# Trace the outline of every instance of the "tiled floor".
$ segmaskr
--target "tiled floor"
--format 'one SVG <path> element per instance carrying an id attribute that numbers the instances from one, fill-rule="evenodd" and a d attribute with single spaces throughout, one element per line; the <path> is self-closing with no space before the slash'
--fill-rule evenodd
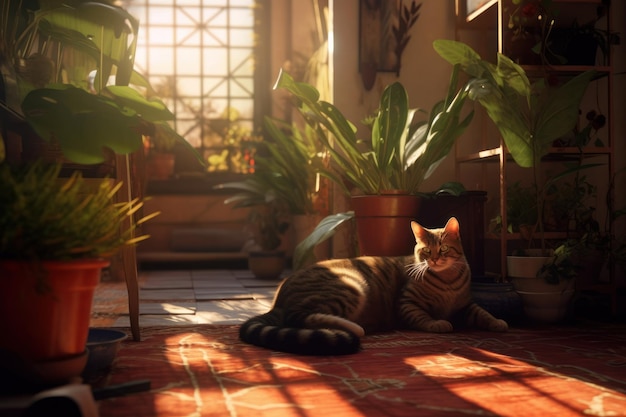
<path id="1" fill-rule="evenodd" d="M 280 280 L 261 280 L 254 278 L 248 270 L 178 270 L 168 271 L 142 271 L 139 276 L 140 288 L 140 327 L 165 325 L 210 323 L 215 324 L 237 324 L 254 315 L 265 312 L 269 309 L 275 292 Z M 111 282 L 103 281 L 99 285 L 95 293 L 91 327 L 129 327 L 126 285 L 122 282 Z"/>

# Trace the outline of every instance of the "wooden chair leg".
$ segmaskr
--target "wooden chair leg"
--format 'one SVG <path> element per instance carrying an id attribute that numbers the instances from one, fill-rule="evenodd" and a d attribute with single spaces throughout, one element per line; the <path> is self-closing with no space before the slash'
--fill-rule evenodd
<path id="1" fill-rule="evenodd" d="M 130 323 L 133 340 L 137 342 L 141 340 L 139 321 L 139 289 L 136 259 L 136 247 L 128 247 L 124 248 L 124 254 L 123 258 L 125 277 L 127 287 L 129 312 Z"/>
<path id="2" fill-rule="evenodd" d="M 139 289 L 136 256 L 136 249 L 133 245 L 122 248 L 122 259 L 125 279 L 127 287 L 130 324 L 132 335 L 134 341 L 140 341 L 141 339 L 139 324 Z M 133 187 L 132 175 L 131 172 L 133 168 L 130 156 L 117 156 L 116 166 L 117 168 L 117 177 L 123 184 L 119 191 L 121 201 L 131 201 L 140 191 L 139 187 Z M 131 217 L 127 220 L 132 223 L 126 226 L 132 226 L 133 218 Z"/>

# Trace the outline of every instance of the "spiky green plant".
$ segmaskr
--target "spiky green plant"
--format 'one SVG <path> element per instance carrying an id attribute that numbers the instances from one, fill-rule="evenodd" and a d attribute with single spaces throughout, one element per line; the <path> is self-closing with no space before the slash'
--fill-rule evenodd
<path id="1" fill-rule="evenodd" d="M 125 245 L 133 245 L 149 236 L 134 236 L 136 226 L 157 215 L 153 213 L 135 221 L 128 221 L 144 204 L 137 199 L 127 202 L 117 203 L 114 198 L 121 184 L 102 178 L 95 189 L 89 189 L 80 173 L 76 172 L 66 179 L 59 179 L 61 164 L 47 165 L 39 162 L 27 166 L 16 168 L 6 163 L 0 164 L 0 259 L 39 261 L 52 260 L 65 260 L 109 257 Z"/>

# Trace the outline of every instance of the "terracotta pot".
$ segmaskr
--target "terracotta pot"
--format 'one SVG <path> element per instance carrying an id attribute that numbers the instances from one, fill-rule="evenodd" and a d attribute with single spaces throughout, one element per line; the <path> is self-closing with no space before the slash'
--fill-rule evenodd
<path id="1" fill-rule="evenodd" d="M 0 261 L 0 272 L 2 287 L 0 294 L 0 334 L 4 335 L 0 342 L 0 350 L 14 355 L 28 364 L 50 361 L 65 361 L 76 357 L 85 356 L 85 349 L 89 328 L 89 324 L 94 290 L 99 282 L 101 269 L 107 266 L 110 262 L 101 260 L 79 261 L 49 261 L 38 263 L 11 261 Z M 45 283 L 45 289 L 41 289 L 41 282 Z M 76 375 L 80 375 L 81 367 Z"/>
<path id="2" fill-rule="evenodd" d="M 359 246 L 361 255 L 381 256 L 402 256 L 411 254 L 415 245 L 415 240 L 409 223 L 417 218 L 421 202 L 421 198 L 417 196 L 398 194 L 386 194 L 382 195 L 355 196 L 350 199 L 355 215 Z"/>
<path id="3" fill-rule="evenodd" d="M 0 275 L 2 279 L 2 290 L 0 294 L 0 334 L 7 336 L 0 339 L 0 350 L 5 359 L 0 366 L 37 383 L 47 383 L 65 381 L 80 375 L 87 360 L 86 345 L 94 291 L 100 280 L 100 272 L 110 262 L 101 260 L 86 260 L 82 261 L 48 261 L 37 263 L 10 261 L 0 261 Z"/>
<path id="4" fill-rule="evenodd" d="M 255 277 L 259 279 L 276 279 L 280 278 L 281 274 L 285 267 L 286 260 L 284 251 L 250 251 L 248 254 L 248 267 Z"/>
<path id="5" fill-rule="evenodd" d="M 172 153 L 152 152 L 148 157 L 146 163 L 147 174 L 148 178 L 158 180 L 164 180 L 168 179 L 173 175 L 175 166 L 175 155 Z"/>

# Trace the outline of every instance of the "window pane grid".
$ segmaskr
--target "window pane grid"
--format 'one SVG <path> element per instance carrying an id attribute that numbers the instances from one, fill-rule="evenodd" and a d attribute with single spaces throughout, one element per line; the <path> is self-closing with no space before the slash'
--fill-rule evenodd
<path id="1" fill-rule="evenodd" d="M 248 172 L 244 162 L 240 167 L 232 159 L 243 152 L 233 149 L 238 146 L 246 147 L 248 142 L 254 134 L 255 104 L 255 74 L 254 70 L 255 40 L 255 10 L 258 0 L 126 0 L 129 13 L 140 18 L 140 31 L 137 44 L 136 67 L 148 78 L 160 97 L 176 115 L 172 126 L 207 158 L 212 155 L 214 161 L 226 151 L 232 153 L 223 158 L 227 162 L 216 165 L 208 170 L 229 170 L 239 172 Z"/>

